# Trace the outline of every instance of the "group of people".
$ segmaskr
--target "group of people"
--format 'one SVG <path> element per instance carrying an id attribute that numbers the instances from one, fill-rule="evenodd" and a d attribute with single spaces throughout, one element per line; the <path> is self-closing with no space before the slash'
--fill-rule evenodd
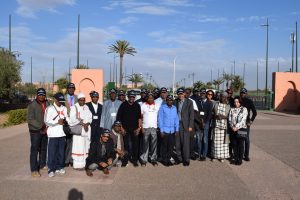
<path id="1" fill-rule="evenodd" d="M 252 101 L 246 97 L 248 91 L 242 87 L 239 96 L 233 98 L 233 91 L 229 89 L 214 98 L 214 91 L 196 88 L 192 89 L 179 88 L 176 92 L 177 99 L 170 95 L 165 87 L 155 89 L 151 91 L 141 88 L 141 98 L 137 100 L 135 91 L 127 91 L 127 99 L 125 91 L 113 89 L 109 90 L 108 98 L 103 104 L 99 104 L 99 94 L 95 91 L 90 92 L 91 102 L 86 103 L 86 95 L 80 92 L 75 96 L 75 86 L 72 82 L 67 85 L 67 94 L 55 93 L 52 105 L 47 101 L 45 89 L 41 88 L 37 89 L 37 98 L 28 105 L 28 124 L 31 140 L 30 163 L 32 177 L 41 177 L 40 170 L 48 170 L 48 177 L 53 177 L 57 174 L 65 174 L 65 167 L 72 167 L 77 170 L 85 170 L 88 176 L 93 176 L 93 171 L 97 169 L 102 170 L 104 174 L 109 174 L 109 170 L 114 166 L 127 167 L 129 160 L 134 167 L 145 166 L 149 163 L 156 167 L 160 162 L 165 166 L 179 165 L 190 166 L 190 160 L 206 161 L 207 157 L 222 162 L 226 159 L 237 165 L 242 165 L 242 160 L 250 161 L 249 153 L 250 141 L 250 127 L 256 116 L 256 110 Z"/>

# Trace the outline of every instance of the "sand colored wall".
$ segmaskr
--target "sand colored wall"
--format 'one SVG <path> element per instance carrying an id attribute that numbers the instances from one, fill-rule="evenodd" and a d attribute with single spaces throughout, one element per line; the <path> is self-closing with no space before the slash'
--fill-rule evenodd
<path id="1" fill-rule="evenodd" d="M 300 73 L 280 72 L 277 72 L 273 73 L 273 80 L 274 102 L 274 110 L 280 112 L 299 112 L 300 110 Z"/>
<path id="2" fill-rule="evenodd" d="M 90 92 L 94 90 L 98 92 L 99 94 L 99 101 L 103 103 L 103 88 L 104 80 L 103 82 L 104 77 L 104 73 L 102 69 L 73 69 L 72 72 L 72 82 L 75 84 L 76 88 L 75 94 L 79 94 L 77 93 L 82 92 L 86 95 L 86 102 L 92 101 L 89 95 Z"/>

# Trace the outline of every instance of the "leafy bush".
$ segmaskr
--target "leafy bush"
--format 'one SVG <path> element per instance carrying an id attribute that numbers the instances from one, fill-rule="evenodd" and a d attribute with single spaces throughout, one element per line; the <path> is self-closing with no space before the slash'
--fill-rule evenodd
<path id="1" fill-rule="evenodd" d="M 20 124 L 26 122 L 27 116 L 27 109 L 15 109 L 17 110 L 12 110 L 8 112 L 8 119 L 6 124 L 4 125 L 8 126 L 11 125 L 15 125 Z"/>

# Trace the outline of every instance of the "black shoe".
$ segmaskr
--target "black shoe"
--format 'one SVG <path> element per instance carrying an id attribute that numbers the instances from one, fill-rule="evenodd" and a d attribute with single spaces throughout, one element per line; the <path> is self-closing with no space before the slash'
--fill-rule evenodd
<path id="1" fill-rule="evenodd" d="M 206 161 L 206 157 L 200 157 L 199 161 Z"/>
<path id="2" fill-rule="evenodd" d="M 146 167 L 146 162 L 141 162 L 141 167 Z"/>
<path id="3" fill-rule="evenodd" d="M 175 163 L 173 164 L 178 165 L 182 163 L 182 161 L 177 161 L 179 160 L 175 161 Z"/>
<path id="4" fill-rule="evenodd" d="M 122 163 L 121 167 L 123 167 L 123 168 L 127 166 L 128 163 L 127 162 L 125 163 L 126 162 Z"/>
<path id="5" fill-rule="evenodd" d="M 193 155 L 192 154 L 190 158 L 192 159 L 190 160 L 196 160 L 197 158 L 195 154 L 194 154 Z"/>
<path id="6" fill-rule="evenodd" d="M 156 161 L 152 161 L 151 164 L 154 166 L 158 166 L 158 163 Z"/>
<path id="7" fill-rule="evenodd" d="M 245 157 L 244 160 L 248 162 L 250 161 L 250 158 L 249 157 Z"/>
<path id="8" fill-rule="evenodd" d="M 169 160 L 168 162 L 167 160 L 167 165 L 169 166 L 173 166 L 173 163 Z"/>
<path id="9" fill-rule="evenodd" d="M 190 164 L 190 162 L 183 162 L 183 166 L 189 166 Z"/>
<path id="10" fill-rule="evenodd" d="M 137 162 L 133 162 L 133 166 L 136 167 L 138 167 L 139 166 Z"/>

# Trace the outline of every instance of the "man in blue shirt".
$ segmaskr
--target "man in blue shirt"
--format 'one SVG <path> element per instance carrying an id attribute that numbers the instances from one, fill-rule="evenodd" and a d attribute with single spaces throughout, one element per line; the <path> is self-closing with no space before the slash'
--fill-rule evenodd
<path id="1" fill-rule="evenodd" d="M 166 166 L 171 166 L 172 162 L 170 161 L 172 154 L 174 146 L 174 138 L 175 132 L 178 133 L 179 131 L 179 120 L 176 107 L 173 104 L 173 97 L 169 94 L 166 99 L 166 104 L 161 105 L 158 115 L 158 126 L 160 129 L 160 133 L 162 140 L 162 147 L 161 145 L 162 151 L 162 156 L 161 154 L 162 159 L 162 163 Z"/>

